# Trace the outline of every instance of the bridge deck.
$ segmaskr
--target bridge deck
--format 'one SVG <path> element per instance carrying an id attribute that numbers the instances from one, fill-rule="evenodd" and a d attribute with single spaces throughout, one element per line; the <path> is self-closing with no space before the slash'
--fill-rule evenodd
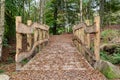
<path id="1" fill-rule="evenodd" d="M 23 67 L 21 71 L 17 73 L 12 76 L 11 80 L 105 80 L 105 77 L 100 73 L 92 68 L 81 55 L 78 51 L 74 46 L 72 42 L 72 35 L 70 35 L 66 34 L 66 35 L 53 36 L 50 38 L 50 42 L 49 42 L 48 46 L 47 46 L 31 60 Z"/>

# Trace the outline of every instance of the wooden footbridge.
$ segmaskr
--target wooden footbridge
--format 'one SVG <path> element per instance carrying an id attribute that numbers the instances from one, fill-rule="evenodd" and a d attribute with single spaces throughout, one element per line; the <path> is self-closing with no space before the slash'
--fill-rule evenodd
<path id="1" fill-rule="evenodd" d="M 93 68 L 94 63 L 100 59 L 99 53 L 100 35 L 100 19 L 98 15 L 94 20 L 95 23 L 93 25 L 89 25 L 89 20 L 85 21 L 87 22 L 85 23 L 78 24 L 73 27 L 73 34 L 67 34 L 59 35 L 49 36 L 49 27 L 46 25 L 42 25 L 38 23 L 33 23 L 29 20 L 28 19 L 27 25 L 23 24 L 21 18 L 22 17 L 17 17 L 16 20 L 16 59 L 16 70 L 19 70 L 19 72 L 18 72 L 11 77 L 11 80 L 106 80 L 106 78 L 98 71 Z M 21 61 L 26 58 L 29 58 L 34 55 L 35 55 L 27 64 L 23 66 L 21 65 Z M 26 44 L 27 49 L 25 50 L 24 51 L 23 46 L 24 45 L 22 42 L 23 35 L 27 35 L 26 42 L 27 40 L 27 46 Z M 90 46 L 92 43 L 91 44 L 91 39 L 90 35 L 93 34 L 94 36 L 94 51 L 91 51 Z"/>

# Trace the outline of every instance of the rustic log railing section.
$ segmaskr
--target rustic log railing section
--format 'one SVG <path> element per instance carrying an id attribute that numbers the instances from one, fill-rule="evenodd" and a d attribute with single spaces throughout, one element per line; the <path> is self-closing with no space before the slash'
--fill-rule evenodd
<path id="1" fill-rule="evenodd" d="M 33 55 L 34 51 L 35 51 L 37 50 L 35 49 L 39 47 L 39 51 L 41 47 L 45 46 L 45 43 L 48 42 L 49 38 L 49 27 L 46 25 L 42 25 L 38 23 L 32 23 L 32 21 L 30 20 L 27 21 L 27 25 L 23 24 L 22 21 L 21 17 L 19 16 L 17 16 L 16 19 L 16 58 L 15 56 L 16 64 L 16 69 L 20 69 L 21 65 L 20 62 L 25 59 L 31 56 L 32 55 Z M 27 52 L 22 52 L 21 53 L 23 44 L 22 42 L 23 34 L 26 35 L 27 35 L 27 50 L 24 50 Z"/>
<path id="2" fill-rule="evenodd" d="M 73 33 L 74 37 L 73 40 L 75 45 L 83 56 L 87 59 L 90 64 L 93 64 L 94 61 L 96 61 L 100 60 L 100 47 L 99 49 L 100 41 L 100 17 L 98 16 L 97 15 L 94 19 L 94 24 L 93 25 L 89 25 L 90 21 L 89 23 L 89 20 L 86 20 L 86 23 L 81 23 L 77 25 L 76 24 L 73 28 Z M 90 34 L 94 34 L 94 54 L 90 49 L 91 39 L 90 38 Z"/>

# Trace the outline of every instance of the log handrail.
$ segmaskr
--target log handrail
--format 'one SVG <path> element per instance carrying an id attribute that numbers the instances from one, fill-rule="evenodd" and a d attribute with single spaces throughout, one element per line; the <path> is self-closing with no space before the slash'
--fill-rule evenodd
<path id="1" fill-rule="evenodd" d="M 33 24 L 31 20 L 29 20 L 27 21 L 27 25 L 22 23 L 22 19 L 21 16 L 17 16 L 16 19 L 16 54 L 15 58 L 16 64 L 16 70 L 20 70 L 22 65 L 20 63 L 21 61 L 32 56 L 34 52 L 37 53 L 36 51 L 40 51 L 42 47 L 43 48 L 44 47 L 46 42 L 48 42 L 49 38 L 49 27 L 46 25 L 41 24 L 36 22 L 34 23 Z M 24 51 L 26 52 L 21 52 L 23 44 L 22 42 L 23 34 L 26 35 L 27 35 L 27 50 Z"/>
<path id="2" fill-rule="evenodd" d="M 73 41 L 75 45 L 83 56 L 86 58 L 87 57 L 88 58 L 89 56 L 88 62 L 91 61 L 90 58 L 95 61 L 101 60 L 100 59 L 100 45 L 99 47 L 100 43 L 100 18 L 101 17 L 97 16 L 94 18 L 94 22 L 93 25 L 91 25 L 89 24 L 89 20 L 86 20 L 86 23 L 81 23 L 77 25 L 76 24 L 73 28 L 73 32 L 74 38 L 73 36 Z M 90 38 L 90 34 L 94 34 L 94 53 L 91 51 L 90 50 L 91 39 Z"/>

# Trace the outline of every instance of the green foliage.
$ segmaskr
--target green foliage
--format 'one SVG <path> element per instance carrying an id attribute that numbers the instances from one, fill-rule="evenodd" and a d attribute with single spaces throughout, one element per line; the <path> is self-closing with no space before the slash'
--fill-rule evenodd
<path id="1" fill-rule="evenodd" d="M 57 32 L 59 33 L 57 34 L 61 34 L 65 32 L 65 30 L 62 26 L 62 28 L 59 28 Z"/>
<path id="2" fill-rule="evenodd" d="M 101 36 L 103 40 L 103 42 L 107 43 L 108 42 L 112 40 L 114 38 L 120 36 L 120 35 L 118 30 L 114 30 L 108 29 L 109 30 L 104 30 L 101 34 Z"/>
<path id="3" fill-rule="evenodd" d="M 109 60 L 109 55 L 108 57 L 107 52 L 103 51 L 100 52 L 101 59 L 109 61 L 107 60 Z"/>
<path id="4" fill-rule="evenodd" d="M 3 46 L 8 47 L 9 46 L 8 43 L 8 39 L 4 37 L 3 40 Z"/>
<path id="5" fill-rule="evenodd" d="M 5 71 L 0 69 L 0 74 L 4 73 Z"/>
<path id="6" fill-rule="evenodd" d="M 119 46 L 115 48 L 114 53 L 111 54 L 111 56 L 108 52 L 102 51 L 100 53 L 101 59 L 108 61 L 114 64 L 120 64 L 120 46 Z"/>

